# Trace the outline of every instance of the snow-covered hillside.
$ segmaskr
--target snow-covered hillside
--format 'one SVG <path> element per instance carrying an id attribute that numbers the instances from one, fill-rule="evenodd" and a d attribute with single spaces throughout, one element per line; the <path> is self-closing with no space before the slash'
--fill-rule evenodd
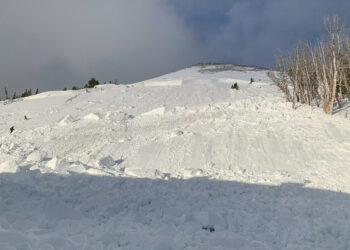
<path id="1" fill-rule="evenodd" d="M 293 110 L 290 103 L 285 103 L 282 93 L 270 82 L 265 71 L 238 67 L 233 70 L 220 70 L 222 66 L 213 65 L 189 68 L 144 82 L 127 85 L 104 85 L 88 90 L 47 92 L 0 106 L 0 249 L 276 249 L 350 249 L 350 118 L 345 118 L 345 112 L 330 116 L 308 106 L 301 106 Z M 231 84 L 238 82 L 239 90 L 231 90 Z M 9 130 L 12 125 L 15 130 L 11 135 Z M 252 84 L 248 84 L 251 77 L 256 81 Z"/>

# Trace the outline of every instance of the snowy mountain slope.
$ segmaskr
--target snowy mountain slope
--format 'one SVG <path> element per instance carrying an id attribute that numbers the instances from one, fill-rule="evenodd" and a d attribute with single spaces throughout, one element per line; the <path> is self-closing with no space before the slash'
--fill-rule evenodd
<path id="1" fill-rule="evenodd" d="M 283 248 L 344 249 L 350 246 L 347 239 L 350 231 L 348 214 L 350 185 L 350 120 L 341 114 L 332 117 L 305 106 L 293 110 L 262 70 L 246 69 L 220 71 L 216 65 L 189 68 L 157 78 L 129 85 L 104 85 L 90 90 L 47 92 L 0 106 L 0 194 L 0 248 L 69 249 L 277 249 Z M 231 84 L 238 81 L 239 91 L 231 90 Z M 11 126 L 16 127 L 13 134 L 8 133 Z M 251 76 L 257 81 L 249 85 Z"/>

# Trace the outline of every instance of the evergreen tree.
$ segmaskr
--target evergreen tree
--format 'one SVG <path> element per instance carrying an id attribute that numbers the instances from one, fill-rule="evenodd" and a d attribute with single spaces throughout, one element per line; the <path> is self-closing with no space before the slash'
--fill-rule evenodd
<path id="1" fill-rule="evenodd" d="M 93 88 L 98 85 L 99 85 L 99 81 L 94 78 L 91 78 L 88 82 L 84 87 L 85 88 Z"/>
<path id="2" fill-rule="evenodd" d="M 39 89 L 37 87 L 35 94 L 39 94 Z"/>
<path id="3" fill-rule="evenodd" d="M 24 97 L 28 97 L 29 96 L 27 88 L 24 93 L 22 93 L 21 97 L 23 98 Z"/>

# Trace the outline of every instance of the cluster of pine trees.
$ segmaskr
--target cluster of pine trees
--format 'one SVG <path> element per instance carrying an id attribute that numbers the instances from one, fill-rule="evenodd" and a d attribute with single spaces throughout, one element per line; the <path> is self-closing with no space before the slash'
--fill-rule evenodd
<path id="1" fill-rule="evenodd" d="M 98 85 L 100 85 L 99 81 L 94 78 L 95 77 L 91 78 L 84 86 L 83 89 L 93 88 Z M 112 81 L 107 82 L 110 84 L 113 84 L 118 85 L 118 81 L 116 80 Z M 77 90 L 82 89 L 76 86 L 74 86 L 70 89 L 75 90 Z M 66 87 L 62 89 L 65 91 L 68 89 Z M 106 82 L 105 83 L 106 85 Z"/>
<path id="2" fill-rule="evenodd" d="M 13 93 L 12 98 L 10 96 L 6 87 L 5 88 L 5 100 L 8 100 L 12 99 L 12 100 L 23 97 L 27 97 L 33 95 L 32 90 L 33 89 L 25 89 L 25 90 L 22 94 L 18 95 L 17 94 L 16 92 Z M 39 89 L 37 88 L 35 92 L 35 94 L 39 94 Z"/>
<path id="3" fill-rule="evenodd" d="M 32 89 L 25 89 L 25 91 L 21 94 L 19 95 L 15 92 L 13 93 L 12 98 L 10 96 L 8 91 L 6 87 L 5 88 L 5 100 L 10 100 L 10 99 L 14 100 L 14 99 L 27 97 L 33 95 Z M 97 78 L 92 78 L 87 82 L 89 83 L 85 84 L 83 88 L 87 89 L 88 88 L 93 88 L 96 86 L 100 84 L 98 80 L 95 79 Z M 72 90 L 79 90 L 80 88 L 76 86 L 74 86 L 73 85 Z M 37 88 L 34 94 L 39 94 L 39 89 Z M 108 83 L 118 84 L 117 80 L 113 81 L 115 82 L 110 82 Z M 67 88 L 62 89 L 65 90 L 67 90 Z"/>

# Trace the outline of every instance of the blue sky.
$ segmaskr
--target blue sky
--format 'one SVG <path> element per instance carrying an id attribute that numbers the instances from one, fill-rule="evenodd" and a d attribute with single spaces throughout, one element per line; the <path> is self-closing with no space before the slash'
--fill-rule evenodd
<path id="1" fill-rule="evenodd" d="M 280 51 L 287 51 L 299 40 L 308 40 L 315 41 L 324 34 L 322 21 L 325 15 L 337 14 L 345 20 L 350 21 L 350 2 L 343 0 L 189 0 L 104 0 L 100 1 L 88 0 L 40 0 L 24 1 L 0 0 L 0 91 L 6 85 L 10 92 L 21 91 L 25 88 L 45 90 L 68 88 L 74 85 L 83 86 L 91 77 L 95 77 L 102 82 L 117 79 L 123 82 L 134 82 L 170 72 L 200 62 L 220 62 L 271 67 L 274 63 L 274 55 Z"/>

